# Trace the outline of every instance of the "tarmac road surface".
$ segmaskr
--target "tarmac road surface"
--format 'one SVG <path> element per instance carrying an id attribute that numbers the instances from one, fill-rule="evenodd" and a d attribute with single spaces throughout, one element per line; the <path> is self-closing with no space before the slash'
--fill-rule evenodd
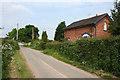
<path id="1" fill-rule="evenodd" d="M 24 57 L 26 60 L 29 67 L 30 67 L 36 78 L 99 78 L 95 75 L 94 75 L 82 70 L 75 67 L 66 63 L 60 61 L 50 56 L 44 54 L 39 51 L 25 47 L 24 48 L 21 44 L 20 47 L 21 51 L 24 56 Z"/>

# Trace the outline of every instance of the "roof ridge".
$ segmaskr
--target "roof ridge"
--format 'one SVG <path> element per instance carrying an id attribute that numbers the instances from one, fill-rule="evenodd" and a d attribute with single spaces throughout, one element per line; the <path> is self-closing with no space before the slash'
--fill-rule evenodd
<path id="1" fill-rule="evenodd" d="M 108 16 L 109 16 L 108 13 L 105 13 L 97 16 L 95 16 L 88 18 L 77 21 L 74 22 L 69 25 L 65 28 L 63 29 L 70 29 L 79 27 L 83 27 L 89 25 L 93 25 L 94 24 L 103 18 L 103 17 Z"/>
<path id="2" fill-rule="evenodd" d="M 108 14 L 106 13 L 102 14 L 97 16 L 95 16 L 88 18 L 85 19 L 89 19 L 102 16 Z"/>
<path id="3" fill-rule="evenodd" d="M 76 21 L 71 24 L 69 24 L 71 25 L 78 22 L 91 19 L 97 17 L 103 16 L 109 13 L 105 13 L 97 16 L 94 16 L 89 18 L 83 19 Z M 68 26 L 69 26 L 69 25 L 68 25 Z"/>

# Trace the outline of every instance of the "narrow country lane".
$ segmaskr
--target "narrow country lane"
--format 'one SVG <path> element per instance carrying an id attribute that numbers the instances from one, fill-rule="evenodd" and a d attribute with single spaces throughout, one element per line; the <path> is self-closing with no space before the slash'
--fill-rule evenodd
<path id="1" fill-rule="evenodd" d="M 52 57 L 44 54 L 39 51 L 32 49 L 24 47 L 21 45 L 20 44 L 21 51 L 27 61 L 27 63 L 34 73 L 35 75 L 36 73 L 36 78 L 98 78 L 98 77 L 94 75 L 84 71 L 76 68 L 70 65 L 55 59 L 55 58 Z"/>

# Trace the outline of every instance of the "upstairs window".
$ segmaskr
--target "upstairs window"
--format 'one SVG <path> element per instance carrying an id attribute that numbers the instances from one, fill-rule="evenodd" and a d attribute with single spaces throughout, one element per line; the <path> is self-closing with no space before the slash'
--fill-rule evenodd
<path id="1" fill-rule="evenodd" d="M 107 31 L 107 23 L 104 23 L 104 31 Z"/>

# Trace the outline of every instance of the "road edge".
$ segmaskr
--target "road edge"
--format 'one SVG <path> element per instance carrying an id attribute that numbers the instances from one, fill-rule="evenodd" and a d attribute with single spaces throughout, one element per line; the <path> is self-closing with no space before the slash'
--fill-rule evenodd
<path id="1" fill-rule="evenodd" d="M 38 75 L 33 71 L 31 66 L 29 64 L 26 58 L 25 59 L 25 55 L 23 54 L 21 49 L 20 48 L 19 53 L 24 60 L 25 63 L 29 71 L 33 74 L 34 78 L 38 78 Z"/>
<path id="2" fill-rule="evenodd" d="M 76 69 L 85 73 L 91 76 L 93 76 L 97 78 L 101 78 L 95 74 L 93 74 L 89 72 L 83 70 L 74 66 L 64 62 L 55 58 L 55 57 L 42 53 L 43 52 L 32 48 L 29 48 L 43 54 L 46 56 L 48 56 L 53 59 L 66 65 L 70 67 L 72 67 Z M 28 47 L 27 46 L 27 48 L 28 48 Z"/>

